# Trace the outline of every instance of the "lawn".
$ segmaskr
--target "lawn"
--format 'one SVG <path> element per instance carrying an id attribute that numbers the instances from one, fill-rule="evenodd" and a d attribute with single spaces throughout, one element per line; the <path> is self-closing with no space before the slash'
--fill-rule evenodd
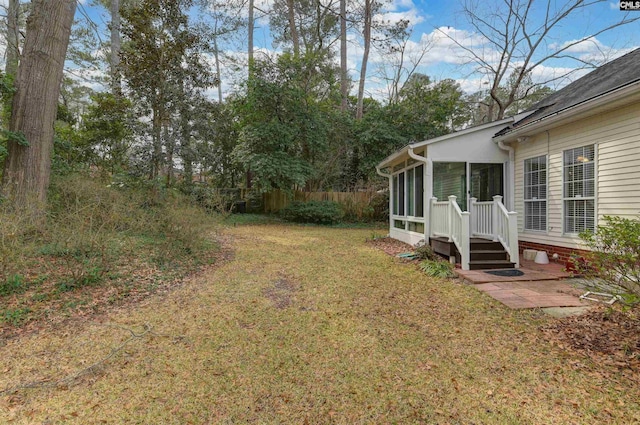
<path id="1" fill-rule="evenodd" d="M 365 243 L 373 230 L 275 224 L 230 227 L 227 231 L 236 254 L 231 261 L 213 267 L 169 293 L 153 295 L 134 305 L 126 305 L 105 315 L 71 321 L 64 327 L 0 341 L 0 423 L 98 423 L 192 424 L 244 423 L 339 424 L 376 423 L 485 424 L 549 424 L 640 423 L 640 388 L 627 376 L 628 370 L 603 369 L 588 358 L 548 343 L 539 328 L 555 320 L 537 311 L 510 310 L 460 281 L 428 278 L 412 264 L 404 264 Z"/>

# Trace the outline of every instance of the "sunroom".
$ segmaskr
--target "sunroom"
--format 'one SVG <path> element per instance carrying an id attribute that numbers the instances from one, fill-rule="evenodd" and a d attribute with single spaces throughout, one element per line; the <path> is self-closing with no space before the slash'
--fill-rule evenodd
<path id="1" fill-rule="evenodd" d="M 378 173 L 389 179 L 390 202 L 389 233 L 391 237 L 413 245 L 421 241 L 431 244 L 435 251 L 448 256 L 464 269 L 481 268 L 518 267 L 517 227 L 513 204 L 513 167 L 510 161 L 510 148 L 494 143 L 491 138 L 501 129 L 513 121 L 509 118 L 504 120 L 471 128 L 433 139 L 411 144 L 389 156 L 377 166 Z"/>

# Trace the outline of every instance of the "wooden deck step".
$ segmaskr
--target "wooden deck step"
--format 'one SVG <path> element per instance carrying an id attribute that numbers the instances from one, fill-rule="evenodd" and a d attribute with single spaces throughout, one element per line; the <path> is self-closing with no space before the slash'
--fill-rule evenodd
<path id="1" fill-rule="evenodd" d="M 501 269 L 505 269 L 514 268 L 516 264 L 506 260 L 476 260 L 469 262 L 469 266 L 470 270 L 478 270 Z"/>

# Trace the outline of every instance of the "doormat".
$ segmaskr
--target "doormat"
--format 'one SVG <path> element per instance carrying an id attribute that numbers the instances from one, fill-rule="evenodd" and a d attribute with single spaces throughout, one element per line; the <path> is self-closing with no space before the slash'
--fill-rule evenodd
<path id="1" fill-rule="evenodd" d="M 485 273 L 486 273 L 498 276 L 507 277 L 515 277 L 522 276 L 525 274 L 521 271 L 516 269 L 507 269 L 503 270 L 499 270 L 485 271 Z"/>

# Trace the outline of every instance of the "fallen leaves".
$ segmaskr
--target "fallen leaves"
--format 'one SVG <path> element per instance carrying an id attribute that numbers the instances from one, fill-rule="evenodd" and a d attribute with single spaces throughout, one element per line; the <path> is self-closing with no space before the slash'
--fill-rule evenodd
<path id="1" fill-rule="evenodd" d="M 603 308 L 581 315 L 560 319 L 542 328 L 543 332 L 550 341 L 561 349 L 591 358 L 599 366 L 620 369 L 626 369 L 633 371 L 627 376 L 640 383 L 640 332 L 640 318 L 637 310 L 622 311 L 609 308 Z M 573 361 L 574 367 L 584 367 L 579 360 Z M 595 370 L 591 372 L 600 374 L 603 372 Z"/>

